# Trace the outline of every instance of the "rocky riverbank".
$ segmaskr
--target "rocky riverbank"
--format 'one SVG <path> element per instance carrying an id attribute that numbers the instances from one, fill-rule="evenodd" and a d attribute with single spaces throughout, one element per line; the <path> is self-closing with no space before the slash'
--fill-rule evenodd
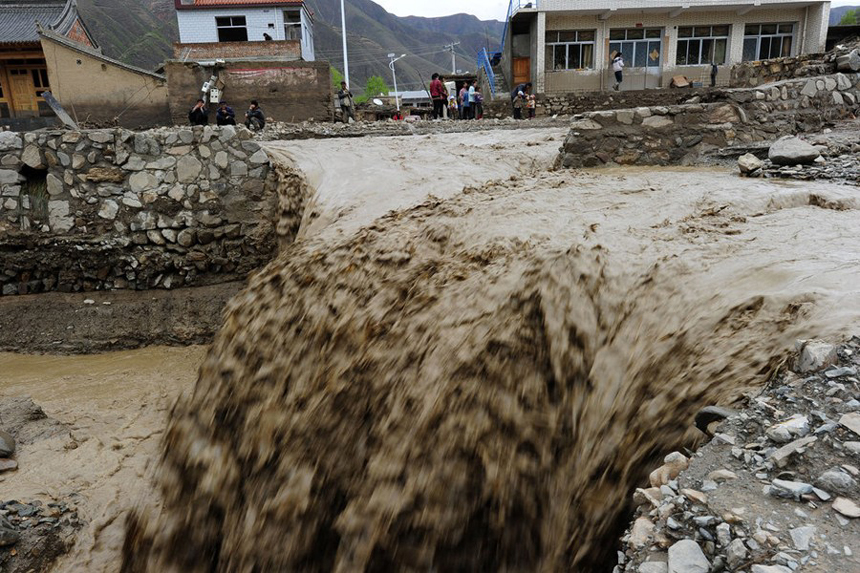
<path id="1" fill-rule="evenodd" d="M 650 474 L 650 487 L 637 489 L 632 500 L 637 507 L 633 523 L 624 536 L 615 573 L 715 573 L 721 571 L 760 573 L 790 573 L 794 571 L 860 571 L 860 485 L 860 400 L 860 337 L 838 346 L 818 341 L 800 341 L 792 369 L 782 370 L 761 394 L 748 397 L 746 406 L 738 411 L 707 409 L 699 418 L 700 424 L 713 438 L 690 457 L 678 452 L 667 455 L 662 466 Z M 725 420 L 707 425 L 707 421 L 725 416 Z"/>

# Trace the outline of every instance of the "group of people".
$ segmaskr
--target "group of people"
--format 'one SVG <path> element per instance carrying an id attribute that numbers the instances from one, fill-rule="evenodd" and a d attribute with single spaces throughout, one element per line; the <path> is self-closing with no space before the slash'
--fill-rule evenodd
<path id="1" fill-rule="evenodd" d="M 446 107 L 449 116 L 464 120 L 483 119 L 483 95 L 481 89 L 476 80 L 464 82 L 456 94 L 450 94 L 445 85 L 444 78 L 435 72 L 431 77 L 429 91 L 433 105 L 433 119 L 444 119 Z"/>
<path id="2" fill-rule="evenodd" d="M 254 131 L 261 131 L 265 126 L 266 120 L 264 114 L 256 100 L 252 100 L 248 109 L 245 113 L 245 126 Z M 198 99 L 196 103 L 189 112 L 188 118 L 191 125 L 208 125 L 209 121 L 209 112 L 203 99 Z M 237 125 L 234 110 L 225 101 L 220 102 L 216 111 L 216 124 L 219 126 L 232 125 Z"/>
<path id="3" fill-rule="evenodd" d="M 529 119 L 534 119 L 536 111 L 536 99 L 535 95 L 530 93 L 532 86 L 531 81 L 517 85 L 511 93 L 511 97 L 514 119 L 524 119 L 523 111 L 526 111 Z"/>

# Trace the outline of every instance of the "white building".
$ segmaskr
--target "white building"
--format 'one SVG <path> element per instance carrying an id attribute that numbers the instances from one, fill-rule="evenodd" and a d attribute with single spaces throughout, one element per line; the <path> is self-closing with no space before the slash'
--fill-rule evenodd
<path id="1" fill-rule="evenodd" d="M 301 58 L 306 61 L 314 61 L 313 19 L 303 0 L 175 0 L 179 31 L 181 44 L 281 41 L 299 41 L 301 46 Z"/>
<path id="2" fill-rule="evenodd" d="M 627 62 L 622 89 L 630 90 L 669 86 L 672 76 L 683 75 L 693 81 L 709 82 L 711 61 L 719 66 L 718 82 L 727 81 L 731 66 L 742 61 L 824 51 L 831 2 L 820 0 L 587 0 L 513 0 L 503 53 L 506 76 L 515 85 L 531 80 L 537 93 L 589 91 L 608 89 L 613 83 L 610 61 L 619 50 Z"/>

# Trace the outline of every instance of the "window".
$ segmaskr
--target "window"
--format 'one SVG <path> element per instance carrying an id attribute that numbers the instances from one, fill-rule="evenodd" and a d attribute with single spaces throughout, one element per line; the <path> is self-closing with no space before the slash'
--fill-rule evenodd
<path id="1" fill-rule="evenodd" d="M 743 51 L 743 61 L 749 61 L 762 60 L 781 57 L 787 57 L 792 55 L 794 32 L 794 23 L 781 23 L 779 24 L 746 24 Z"/>
<path id="2" fill-rule="evenodd" d="M 727 46 L 729 33 L 729 25 L 714 26 L 679 27 L 676 60 L 676 65 L 703 65 L 713 63 L 721 65 L 726 63 Z"/>
<path id="3" fill-rule="evenodd" d="M 299 11 L 284 11 L 284 17 L 285 39 L 288 40 L 302 40 L 302 32 L 301 15 Z"/>
<path id="4" fill-rule="evenodd" d="M 617 54 L 622 53 L 626 66 L 635 68 L 660 67 L 661 63 L 662 44 L 661 40 L 662 30 L 658 28 L 651 29 L 645 28 L 634 28 L 630 29 L 611 29 L 610 33 L 609 60 L 613 60 Z"/>
<path id="5" fill-rule="evenodd" d="M 245 16 L 229 16 L 225 17 L 215 17 L 218 34 L 218 42 L 242 42 L 248 40 L 248 34 L 246 20 Z"/>
<path id="6" fill-rule="evenodd" d="M 583 31 L 552 31 L 546 33 L 546 71 L 552 71 L 590 69 L 594 67 L 595 30 L 585 30 Z"/>

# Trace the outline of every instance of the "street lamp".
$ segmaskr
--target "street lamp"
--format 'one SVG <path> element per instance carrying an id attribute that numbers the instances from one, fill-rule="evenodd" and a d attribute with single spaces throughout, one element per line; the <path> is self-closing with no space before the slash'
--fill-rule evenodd
<path id="1" fill-rule="evenodd" d="M 391 53 L 387 55 L 390 59 L 389 67 L 392 72 L 394 85 L 395 97 L 396 108 L 399 113 L 400 109 L 400 106 L 398 93 L 397 86 L 395 66 L 395 62 L 400 59 L 401 59 L 407 55 L 403 54 L 400 56 L 395 58 L 395 53 Z"/>
<path id="2" fill-rule="evenodd" d="M 344 0 L 341 0 L 342 30 L 343 57 L 344 61 L 344 78 L 348 87 L 350 86 L 349 71 L 347 47 L 347 41 L 346 22 L 345 13 Z"/>

